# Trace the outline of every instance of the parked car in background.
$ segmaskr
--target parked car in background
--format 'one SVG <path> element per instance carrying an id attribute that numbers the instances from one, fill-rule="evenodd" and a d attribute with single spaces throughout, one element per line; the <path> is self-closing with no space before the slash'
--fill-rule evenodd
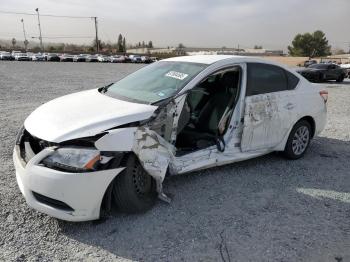
<path id="1" fill-rule="evenodd" d="M 149 58 L 153 61 L 151 62 L 156 62 L 160 60 L 156 57 L 151 57 Z"/>
<path id="2" fill-rule="evenodd" d="M 15 59 L 15 55 L 23 52 L 19 51 L 15 51 L 14 49 L 11 53 L 11 55 L 13 58 L 14 59 Z"/>
<path id="3" fill-rule="evenodd" d="M 73 60 L 74 56 L 69 54 L 62 54 L 60 57 L 60 61 L 63 62 L 73 62 Z"/>
<path id="4" fill-rule="evenodd" d="M 26 52 L 26 53 L 30 59 L 31 60 L 32 60 L 32 56 L 35 54 L 32 52 Z"/>
<path id="5" fill-rule="evenodd" d="M 18 61 L 31 61 L 31 58 L 25 53 L 16 53 L 15 56 L 15 60 Z"/>
<path id="6" fill-rule="evenodd" d="M 60 60 L 60 58 L 58 54 L 54 53 L 47 53 L 46 56 L 46 61 L 48 61 L 59 62 Z"/>
<path id="7" fill-rule="evenodd" d="M 342 64 L 339 66 L 347 71 L 347 77 L 350 78 L 350 63 L 344 63 L 346 64 Z"/>
<path id="8" fill-rule="evenodd" d="M 317 61 L 315 60 L 308 60 L 304 62 L 304 67 L 307 67 L 314 64 L 317 64 Z"/>
<path id="9" fill-rule="evenodd" d="M 124 55 L 114 55 L 116 56 L 111 56 L 110 59 L 112 63 L 123 63 L 127 60 L 126 59 Z"/>
<path id="10" fill-rule="evenodd" d="M 309 66 L 309 67 L 302 70 L 298 70 L 299 73 L 307 79 L 312 82 L 323 82 L 329 80 L 335 80 L 338 82 L 342 82 L 346 76 L 347 75 L 347 71 L 336 64 L 327 63 L 325 64 L 314 64 Z"/>
<path id="11" fill-rule="evenodd" d="M 141 56 L 141 59 L 142 63 L 148 64 L 153 62 L 152 61 L 150 58 L 151 57 L 145 56 Z"/>
<path id="12" fill-rule="evenodd" d="M 45 61 L 45 59 L 44 55 L 40 53 L 35 53 L 37 54 L 33 54 L 31 57 L 32 61 Z"/>
<path id="13" fill-rule="evenodd" d="M 47 61 L 47 56 L 49 54 L 45 52 L 41 54 L 44 56 L 44 60 Z"/>
<path id="14" fill-rule="evenodd" d="M 128 55 L 124 55 L 125 60 L 124 63 L 131 63 L 131 59 Z"/>
<path id="15" fill-rule="evenodd" d="M 130 58 L 132 63 L 142 63 L 142 61 L 141 56 L 137 55 L 129 55 L 129 59 Z"/>
<path id="16" fill-rule="evenodd" d="M 98 62 L 98 58 L 97 55 L 88 55 L 86 58 L 86 62 Z"/>
<path id="17" fill-rule="evenodd" d="M 80 54 L 78 55 L 74 55 L 73 60 L 73 62 L 84 62 L 86 61 L 86 57 L 89 55 Z"/>
<path id="18" fill-rule="evenodd" d="M 0 60 L 14 60 L 14 56 L 13 58 L 10 52 L 3 51 L 1 52 L 0 53 Z"/>
<path id="19" fill-rule="evenodd" d="M 169 58 L 146 66 L 113 84 L 98 89 L 88 90 L 57 98 L 41 106 L 31 113 L 18 133 L 13 153 L 13 158 L 18 186 L 29 206 L 39 211 L 63 220 L 82 221 L 99 219 L 101 209 L 115 205 L 120 211 L 128 213 L 144 212 L 153 206 L 157 198 L 169 201 L 162 188 L 165 176 L 178 175 L 253 158 L 279 150 L 287 159 L 299 159 L 306 153 L 312 139 L 322 131 L 326 124 L 326 112 L 327 92 L 322 86 L 314 85 L 298 74 L 282 65 L 258 58 L 214 55 Z"/>
<path id="20" fill-rule="evenodd" d="M 100 62 L 111 62 L 111 60 L 109 56 L 103 55 L 97 55 L 97 60 Z"/>

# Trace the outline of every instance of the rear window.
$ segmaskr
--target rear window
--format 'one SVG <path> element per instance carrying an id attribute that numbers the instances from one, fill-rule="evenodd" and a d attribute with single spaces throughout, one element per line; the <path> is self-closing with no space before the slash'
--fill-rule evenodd
<path id="1" fill-rule="evenodd" d="M 288 90 L 290 90 L 295 89 L 299 82 L 299 78 L 293 74 L 287 71 L 285 71 L 287 76 L 288 86 Z"/>
<path id="2" fill-rule="evenodd" d="M 312 64 L 314 65 L 310 65 L 309 68 L 320 69 L 328 69 L 329 65 L 327 64 Z"/>

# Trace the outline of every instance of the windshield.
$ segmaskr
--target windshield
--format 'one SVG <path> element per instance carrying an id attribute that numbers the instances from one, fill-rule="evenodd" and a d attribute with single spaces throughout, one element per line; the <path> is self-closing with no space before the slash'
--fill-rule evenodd
<path id="1" fill-rule="evenodd" d="M 170 97 L 180 90 L 192 79 L 208 65 L 203 64 L 183 62 L 161 61 L 145 67 L 131 74 L 110 86 L 106 92 L 107 95 L 118 98 L 123 98 L 146 103 L 153 103 Z"/>
<path id="2" fill-rule="evenodd" d="M 330 65 L 326 64 L 313 64 L 315 65 L 310 65 L 309 68 L 322 69 L 328 69 L 328 66 Z"/>

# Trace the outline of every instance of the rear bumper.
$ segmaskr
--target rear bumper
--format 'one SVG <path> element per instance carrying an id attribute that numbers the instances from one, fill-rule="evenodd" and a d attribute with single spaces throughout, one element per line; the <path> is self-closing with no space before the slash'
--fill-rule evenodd
<path id="1" fill-rule="evenodd" d="M 60 219 L 70 221 L 85 221 L 98 219 L 100 215 L 100 209 L 103 198 L 107 188 L 113 180 L 124 168 L 120 168 L 86 173 L 68 173 L 59 171 L 44 167 L 39 165 L 40 161 L 52 152 L 51 148 L 45 149 L 36 155 L 26 164 L 20 157 L 19 150 L 15 148 L 13 154 L 13 159 L 16 172 L 16 177 L 19 188 L 29 206 L 41 212 Z M 56 205 L 54 201 L 64 204 L 70 208 L 64 208 L 64 205 Z M 47 199 L 50 201 L 45 201 Z"/>

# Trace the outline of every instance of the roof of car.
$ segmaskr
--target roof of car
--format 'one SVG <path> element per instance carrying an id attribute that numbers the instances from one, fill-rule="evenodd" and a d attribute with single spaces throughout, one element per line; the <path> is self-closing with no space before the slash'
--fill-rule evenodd
<path id="1" fill-rule="evenodd" d="M 269 61 L 261 59 L 262 58 L 252 57 L 243 56 L 227 55 L 196 55 L 192 56 L 185 56 L 169 58 L 170 59 L 165 59 L 162 61 L 171 61 L 188 62 L 197 63 L 208 64 L 212 64 L 219 61 L 227 59 L 229 59 L 233 62 L 244 62 L 248 61 L 253 62 L 259 62 L 263 61 L 266 63 L 270 63 Z"/>

